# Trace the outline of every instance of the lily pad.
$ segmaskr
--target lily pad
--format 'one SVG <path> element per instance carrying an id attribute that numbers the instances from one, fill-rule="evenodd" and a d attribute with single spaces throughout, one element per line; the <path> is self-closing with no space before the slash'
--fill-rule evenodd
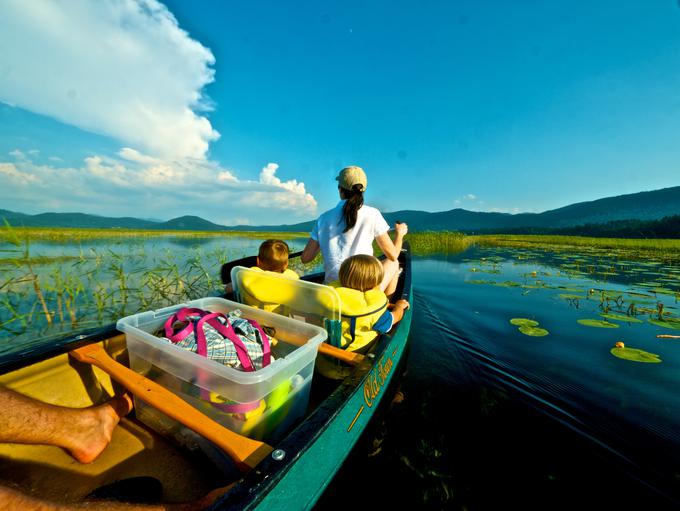
<path id="1" fill-rule="evenodd" d="M 519 287 L 522 285 L 518 283 L 511 281 L 506 281 L 502 282 L 496 282 L 494 285 L 501 287 Z"/>
<path id="2" fill-rule="evenodd" d="M 680 330 L 680 318 L 669 318 L 661 320 L 657 318 L 649 318 L 648 322 L 657 326 L 672 329 Z"/>
<path id="3" fill-rule="evenodd" d="M 619 314 L 603 313 L 599 315 L 604 318 L 618 321 L 622 321 L 632 323 L 642 323 L 642 320 L 635 317 Z"/>
<path id="4" fill-rule="evenodd" d="M 619 328 L 619 324 L 611 323 L 606 321 L 595 319 L 580 319 L 576 321 L 581 325 L 600 328 Z"/>
<path id="5" fill-rule="evenodd" d="M 631 348 L 612 348 L 610 351 L 613 355 L 619 358 L 631 361 L 647 363 L 660 363 L 662 361 L 657 354 L 650 353 L 639 349 Z"/>
<path id="6" fill-rule="evenodd" d="M 514 325 L 519 326 L 535 327 L 539 325 L 539 322 L 530 319 L 524 318 L 514 318 L 510 320 L 510 323 Z"/>
<path id="7" fill-rule="evenodd" d="M 524 325 L 519 327 L 519 331 L 524 334 L 530 336 L 534 336 L 539 337 L 548 335 L 550 333 L 546 329 L 540 328 L 533 326 Z"/>

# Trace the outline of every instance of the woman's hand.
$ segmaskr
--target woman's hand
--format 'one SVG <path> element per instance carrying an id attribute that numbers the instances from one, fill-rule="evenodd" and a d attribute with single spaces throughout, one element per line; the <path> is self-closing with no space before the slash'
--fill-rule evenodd
<path id="1" fill-rule="evenodd" d="M 402 236 L 402 237 L 406 235 L 408 231 L 408 225 L 405 223 L 401 222 L 397 222 L 396 224 L 395 222 L 395 230 L 397 235 Z"/>

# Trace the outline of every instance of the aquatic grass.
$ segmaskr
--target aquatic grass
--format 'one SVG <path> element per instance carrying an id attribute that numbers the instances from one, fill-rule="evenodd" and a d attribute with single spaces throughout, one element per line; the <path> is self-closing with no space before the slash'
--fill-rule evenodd
<path id="1" fill-rule="evenodd" d="M 205 231 L 157 230 L 105 228 L 69 228 L 21 227 L 11 226 L 5 220 L 5 227 L 0 229 L 0 241 L 10 241 L 14 235 L 22 239 L 49 241 L 71 241 L 76 243 L 84 240 L 103 239 L 166 238 L 188 238 L 236 237 L 241 236 L 257 239 L 267 239 L 274 238 L 287 240 L 309 237 L 309 232 L 287 232 L 233 231 Z M 14 233 L 9 232 L 10 228 Z"/>
<path id="2" fill-rule="evenodd" d="M 423 232 L 409 233 L 406 238 L 410 243 L 412 251 L 415 255 L 448 254 L 453 254 L 462 252 L 466 250 L 475 242 L 474 238 L 455 231 L 438 231 L 436 232 L 428 231 Z"/>
<path id="3" fill-rule="evenodd" d="M 469 236 L 472 243 L 484 246 L 500 246 L 527 247 L 544 249 L 548 247 L 573 248 L 585 249 L 595 252 L 608 252 L 615 251 L 631 258 L 641 258 L 648 257 L 650 253 L 656 254 L 664 261 L 680 261 L 680 239 L 638 239 L 616 238 L 601 238 L 578 236 L 539 235 L 506 235 L 496 234 Z"/>

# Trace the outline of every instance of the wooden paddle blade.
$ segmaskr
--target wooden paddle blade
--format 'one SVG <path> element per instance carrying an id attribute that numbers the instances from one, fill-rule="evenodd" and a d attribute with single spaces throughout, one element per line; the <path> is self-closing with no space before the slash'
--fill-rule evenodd
<path id="1" fill-rule="evenodd" d="M 144 376 L 137 373 L 112 359 L 100 344 L 92 344 L 70 351 L 70 356 L 81 362 L 93 365 L 100 368 L 140 399 L 214 443 L 228 454 L 242 472 L 247 472 L 256 466 L 272 451 L 272 447 L 262 442 L 247 438 L 228 429 L 208 417 L 173 393 Z"/>

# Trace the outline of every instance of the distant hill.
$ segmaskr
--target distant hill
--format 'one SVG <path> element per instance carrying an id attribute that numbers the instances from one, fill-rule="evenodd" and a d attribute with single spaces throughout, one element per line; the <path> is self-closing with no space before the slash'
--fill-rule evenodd
<path id="1" fill-rule="evenodd" d="M 680 215 L 680 186 L 657 190 L 617 196 L 573 204 L 541 213 L 526 213 L 514 214 L 483 212 L 476 212 L 460 209 L 432 213 L 421 211 L 407 210 L 385 213 L 385 217 L 391 224 L 398 220 L 407 222 L 411 231 L 438 230 L 451 230 L 469 233 L 536 232 L 555 232 L 560 229 L 584 230 L 597 231 L 591 226 L 620 221 L 653 221 Z M 223 226 L 195 216 L 184 216 L 164 222 L 157 222 L 126 217 L 120 218 L 111 218 L 79 213 L 45 213 L 37 215 L 28 215 L 0 209 L 0 219 L 5 218 L 10 224 L 18 226 L 151 229 L 218 231 L 224 230 L 239 231 L 310 232 L 314 224 L 313 220 L 295 224 L 254 226 L 245 225 Z M 622 226 L 613 226 L 611 230 Z"/>
<path id="2" fill-rule="evenodd" d="M 133 229 L 154 229 L 159 224 L 156 222 L 129 217 L 114 218 L 78 213 L 45 213 L 34 215 L 28 215 L 11 211 L 0 209 L 0 220 L 5 219 L 13 226 L 42 227 L 62 227 L 85 228 L 110 228 Z"/>

